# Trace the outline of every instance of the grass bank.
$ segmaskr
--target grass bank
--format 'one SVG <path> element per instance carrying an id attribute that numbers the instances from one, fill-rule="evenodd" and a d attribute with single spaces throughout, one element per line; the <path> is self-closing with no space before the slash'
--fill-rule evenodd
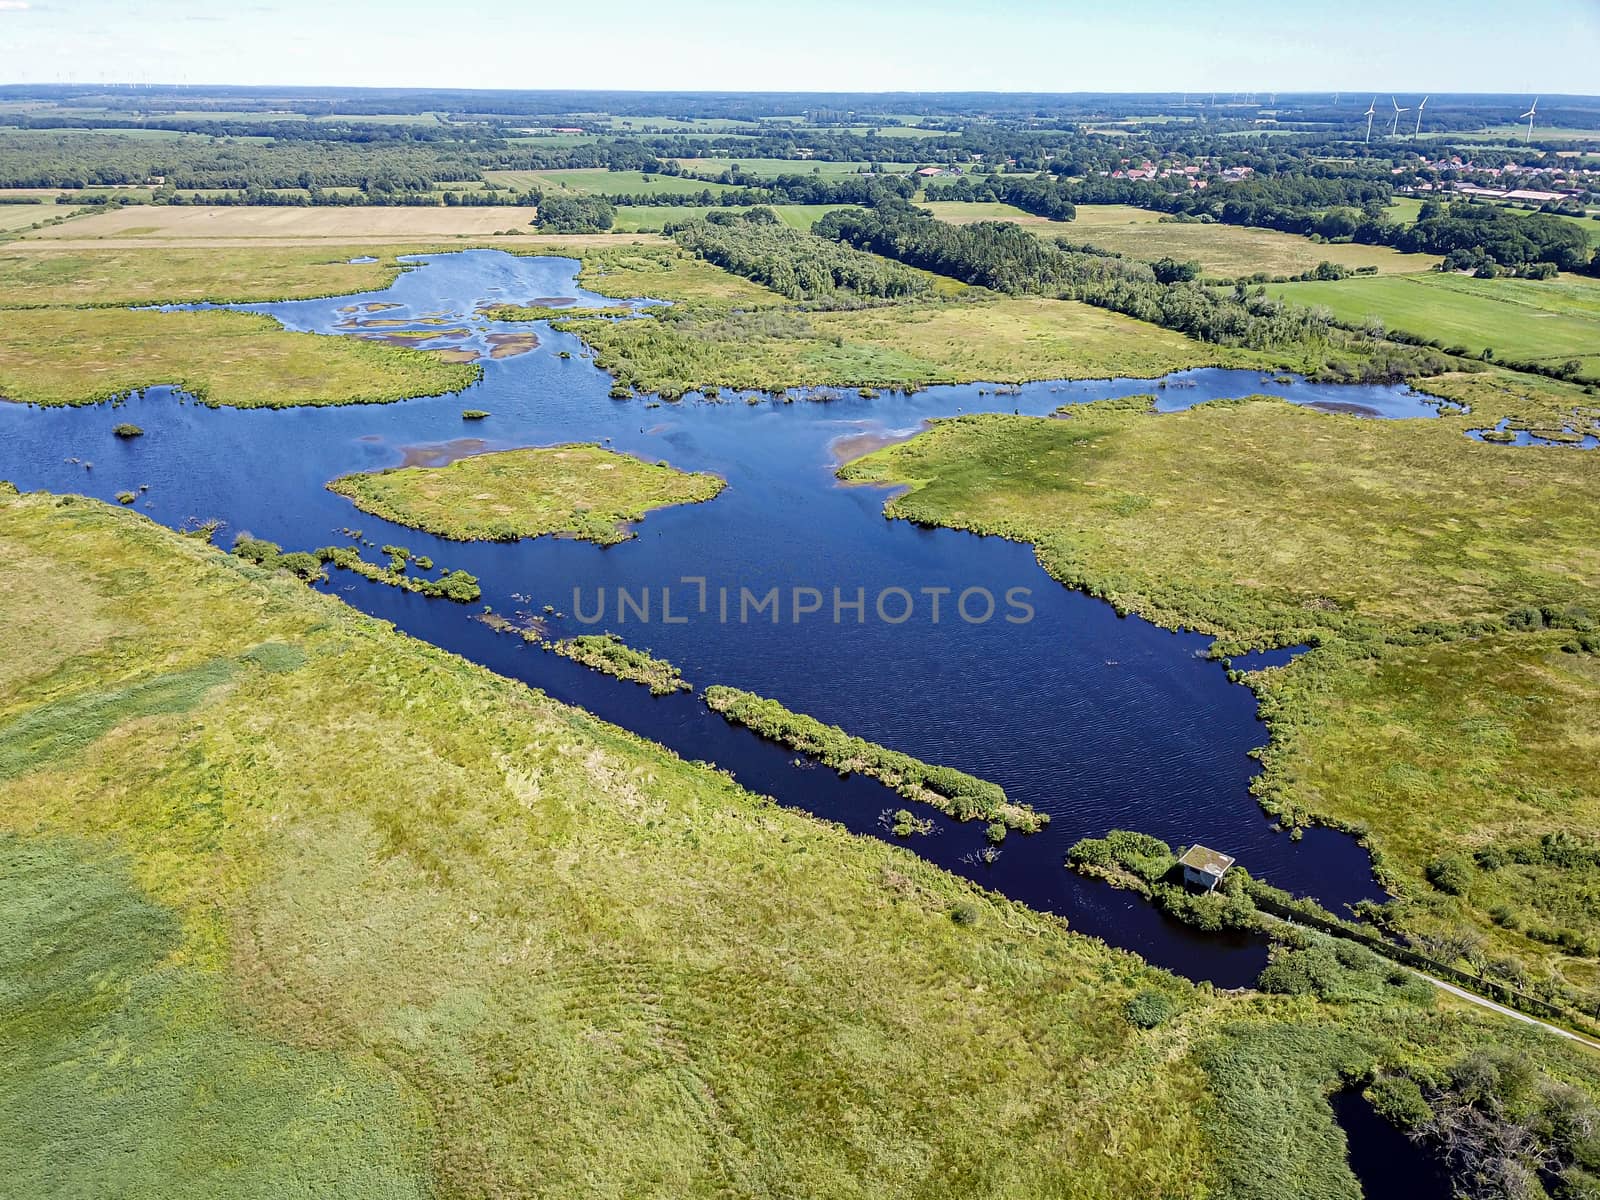
<path id="1" fill-rule="evenodd" d="M 706 704 L 731 722 L 743 725 L 764 737 L 814 757 L 841 772 L 869 775 L 908 798 L 929 804 L 959 820 L 999 821 L 1008 827 L 1034 833 L 1048 823 L 1048 815 L 1009 801 L 1001 787 L 951 767 L 934 765 L 849 734 L 839 728 L 785 708 L 776 701 L 718 684 L 705 690 Z"/>
<path id="2" fill-rule="evenodd" d="M 326 485 L 361 509 L 396 523 L 455 540 L 509 540 L 555 534 L 611 545 L 633 536 L 628 526 L 659 508 L 714 499 L 726 484 L 713 474 L 680 472 L 663 462 L 653 464 L 589 443 L 493 452 L 459 459 L 442 467 L 412 467 L 343 476 Z"/>

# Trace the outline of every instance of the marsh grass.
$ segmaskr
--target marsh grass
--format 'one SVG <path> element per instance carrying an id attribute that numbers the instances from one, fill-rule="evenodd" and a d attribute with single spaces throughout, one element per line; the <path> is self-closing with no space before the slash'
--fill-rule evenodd
<path id="1" fill-rule="evenodd" d="M 692 686 L 674 665 L 649 653 L 629 646 L 617 635 L 606 633 L 593 635 L 579 635 L 550 643 L 550 648 L 563 656 L 615 677 L 647 686 L 653 695 L 663 695 L 692 690 Z"/>
<path id="2" fill-rule="evenodd" d="M 478 366 L 447 363 L 425 352 L 349 339 L 288 331 L 264 314 L 213 310 L 169 312 L 110 309 L 31 309 L 6 312 L 0 323 L 0 398 L 49 406 L 97 403 L 154 385 L 174 385 L 206 405 L 251 408 L 388 402 L 461 390 L 480 376 Z"/>
<path id="3" fill-rule="evenodd" d="M 709 708 L 769 739 L 812 756 L 841 772 L 857 772 L 873 777 L 906 797 L 932 805 L 958 820 L 981 820 L 1036 833 L 1050 818 L 1026 805 L 1011 803 L 1000 786 L 947 766 L 933 765 L 846 733 L 841 729 L 787 709 L 776 701 L 718 684 L 706 689 L 705 700 Z"/>
<path id="4" fill-rule="evenodd" d="M 1344 1180 L 1341 1148 L 1322 1094 L 1343 1073 L 1324 1045 L 1373 1044 L 1369 1060 L 1423 1069 L 1489 1037 L 1592 1089 L 1593 1064 L 1529 1031 L 1453 1009 L 1447 1015 L 1363 1006 L 1359 1029 L 1310 996 L 1227 996 L 1174 979 L 914 857 L 747 794 L 727 777 L 395 631 L 299 584 L 106 504 L 0 494 L 0 548 L 25 570 L 0 573 L 0 598 L 17 617 L 1 632 L 0 701 L 10 724 L 60 695 L 96 693 L 111 678 L 202 669 L 225 644 L 251 662 L 189 709 L 134 717 L 0 782 L 0 824 L 29 855 L 65 841 L 117 854 L 127 875 L 80 904 L 71 879 L 105 879 L 69 855 L 38 884 L 0 850 L 0 962 L 21 962 L 0 990 L 0 1028 L 17 1069 L 0 1078 L 10 1179 L 26 1195 L 59 1189 L 65 1171 L 88 1193 L 230 1196 L 793 1194 L 837 1196 L 1228 1195 L 1232 1180 Z M 1152 989 L 1172 997 L 1174 1013 L 1150 1030 L 1127 1020 L 1129 1002 Z M 49 627 L 71 613 L 73 637 L 34 637 L 30 604 L 49 596 Z M 127 958 L 156 963 L 153 990 L 124 991 Z"/>
<path id="5" fill-rule="evenodd" d="M 627 527 L 657 508 L 709 501 L 722 491 L 725 481 L 706 473 L 683 473 L 663 463 L 651 464 L 589 443 L 490 452 L 460 459 L 440 468 L 411 467 L 343 476 L 327 484 L 330 490 L 351 500 L 359 508 L 393 522 L 455 540 L 509 540 L 555 534 L 611 545 L 634 536 Z"/>

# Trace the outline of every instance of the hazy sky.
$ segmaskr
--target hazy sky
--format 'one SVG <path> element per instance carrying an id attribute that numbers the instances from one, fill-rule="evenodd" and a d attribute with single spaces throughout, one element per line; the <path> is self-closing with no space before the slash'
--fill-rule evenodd
<path id="1" fill-rule="evenodd" d="M 84 81 L 617 89 L 1126 91 L 1244 89 L 1434 92 L 1600 93 L 1600 0 L 1277 0 L 792 0 L 783 4 L 730 0 L 604 0 L 592 4 L 503 2 L 473 6 L 402 0 L 245 0 L 240 4 L 149 0 L 0 0 L 0 83 Z"/>

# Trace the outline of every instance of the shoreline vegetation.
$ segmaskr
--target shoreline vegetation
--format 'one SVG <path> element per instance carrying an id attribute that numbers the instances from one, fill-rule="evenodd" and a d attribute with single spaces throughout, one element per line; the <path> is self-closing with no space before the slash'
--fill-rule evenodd
<path id="1" fill-rule="evenodd" d="M 636 536 L 631 527 L 652 511 L 671 506 L 711 501 L 727 484 L 712 474 L 681 472 L 662 461 L 652 464 L 589 442 L 471 454 L 439 467 L 402 467 L 343 476 L 327 484 L 328 489 L 350 500 L 357 508 L 395 523 L 457 541 L 510 541 L 548 535 L 565 536 L 609 546 Z"/>
<path id="2" fill-rule="evenodd" d="M 692 685 L 682 677 L 680 670 L 668 661 L 627 645 L 619 636 L 611 633 L 576 636 L 550 641 L 535 636 L 526 637 L 569 659 L 616 678 L 648 687 L 652 695 L 668 695 L 678 691 L 692 691 Z"/>
<path id="3" fill-rule="evenodd" d="M 1009 801 L 1000 786 L 950 767 L 930 764 L 855 736 L 803 714 L 793 712 L 776 701 L 730 687 L 715 684 L 704 691 L 706 705 L 732 723 L 743 725 L 763 737 L 808 755 L 844 774 L 859 773 L 872 777 L 908 799 L 928 804 L 957 820 L 997 822 L 1025 833 L 1037 832 L 1049 823 L 1049 814 Z"/>
<path id="4" fill-rule="evenodd" d="M 1251 790 L 1284 827 L 1323 823 L 1360 837 L 1393 899 L 1370 917 L 1397 941 L 1452 969 L 1468 969 L 1592 1019 L 1600 1015 L 1600 906 L 1599 795 L 1587 750 L 1600 735 L 1600 568 L 1589 514 L 1600 508 L 1600 477 L 1580 450 L 1493 447 L 1462 435 L 1487 419 L 1581 401 L 1580 389 L 1556 382 L 1520 390 L 1494 374 L 1470 377 L 1478 411 L 1394 422 L 1314 412 L 1266 398 L 1206 403 L 1180 413 L 1152 414 L 1146 398 L 1069 407 L 1053 419 L 985 415 L 953 418 L 841 467 L 840 478 L 905 487 L 885 505 L 886 516 L 1028 541 L 1052 577 L 1156 623 L 1215 634 L 1219 653 L 1297 644 L 1311 647 L 1288 666 L 1246 674 L 1271 735 Z"/>

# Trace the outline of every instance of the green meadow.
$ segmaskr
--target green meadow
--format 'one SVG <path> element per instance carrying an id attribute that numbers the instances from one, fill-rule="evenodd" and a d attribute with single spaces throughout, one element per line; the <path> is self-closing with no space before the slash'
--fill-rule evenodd
<path id="1" fill-rule="evenodd" d="M 1422 275 L 1274 285 L 1269 290 L 1297 304 L 1327 307 L 1339 320 L 1357 325 L 1374 319 L 1389 328 L 1462 348 L 1475 355 L 1489 349 L 1502 358 L 1553 364 L 1576 358 L 1588 363 L 1587 377 L 1600 379 L 1600 281 L 1567 274 L 1551 280 L 1487 279 L 1433 272 Z"/>

